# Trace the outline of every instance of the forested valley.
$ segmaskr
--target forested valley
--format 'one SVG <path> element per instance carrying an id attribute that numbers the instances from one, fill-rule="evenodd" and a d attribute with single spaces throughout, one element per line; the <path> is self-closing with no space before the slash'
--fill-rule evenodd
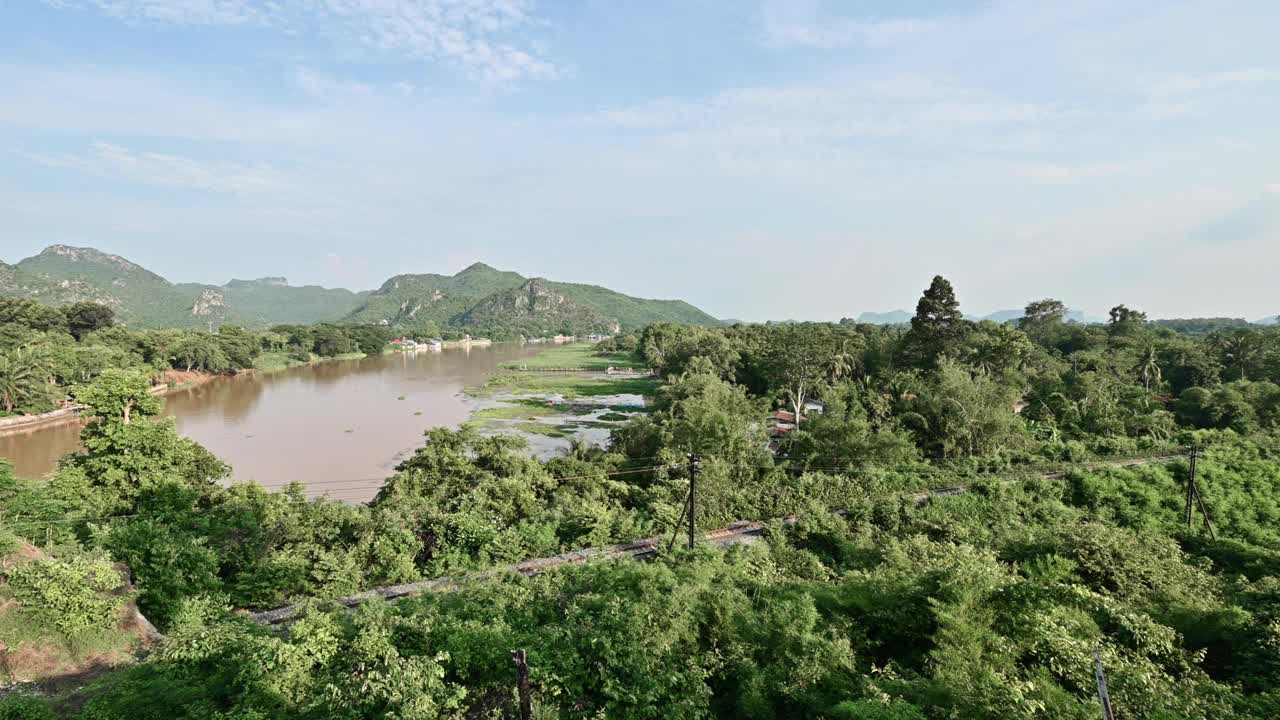
<path id="1" fill-rule="evenodd" d="M 264 353 L 296 358 L 380 351 L 390 336 L 379 326 L 298 326 L 257 333 L 225 326 L 217 334 L 119 329 L 93 307 L 54 309 L 28 303 L 0 305 L 0 385 L 7 411 L 47 409 L 70 396 L 98 421 L 84 425 L 79 451 L 43 481 L 17 479 L 0 461 L 0 681 L 17 678 L 26 647 L 46 647 L 75 660 L 119 642 L 122 607 L 131 602 L 162 632 L 131 660 L 72 686 L 20 685 L 0 700 L 0 718 L 520 718 L 511 652 L 526 650 L 534 718 L 804 718 L 903 720 L 957 718 L 1098 718 L 1096 666 L 1101 664 L 1118 718 L 1280 717 L 1280 329 L 1188 322 L 1171 328 L 1119 304 L 1104 325 L 1071 324 L 1058 300 L 1035 300 L 1013 324 L 965 321 L 950 283 L 938 276 L 924 293 L 909 326 L 816 323 L 703 327 L 657 324 L 606 340 L 600 351 L 629 352 L 665 380 L 647 413 L 615 429 L 606 448 L 580 445 L 544 463 L 527 456 L 519 438 L 436 428 L 365 506 L 306 496 L 303 483 L 275 493 L 251 483 L 224 484 L 230 469 L 163 418 L 149 384 L 160 369 L 223 371 L 261 365 Z M 586 547 L 675 533 L 685 512 L 691 453 L 698 459 L 696 522 L 704 530 L 743 520 L 769 521 L 760 542 L 728 548 L 674 546 L 650 562 L 597 562 L 527 577 L 502 572 L 395 603 L 370 601 L 348 611 L 331 601 L 376 587 L 454 575 Z M 307 607 L 284 629 L 255 624 L 244 612 L 296 602 Z M 919 498 L 920 490 L 961 486 L 968 491 Z M 1105 464 L 1120 458 L 1166 458 L 1129 467 Z M 1196 447 L 1195 510 L 1187 491 Z"/>

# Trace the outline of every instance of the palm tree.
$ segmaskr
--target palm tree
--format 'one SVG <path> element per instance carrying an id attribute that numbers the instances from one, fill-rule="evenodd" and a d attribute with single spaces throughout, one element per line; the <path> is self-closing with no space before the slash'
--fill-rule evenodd
<path id="1" fill-rule="evenodd" d="M 829 382 L 834 385 L 835 384 L 852 373 L 856 363 L 856 359 L 853 354 L 848 351 L 848 340 L 842 344 L 841 350 L 834 354 L 828 364 L 827 374 Z"/>
<path id="2" fill-rule="evenodd" d="M 1143 380 L 1145 389 L 1149 393 L 1151 389 L 1152 381 L 1158 384 L 1162 380 L 1162 375 L 1157 351 L 1154 345 L 1148 345 L 1142 352 L 1138 363 L 1139 376 Z"/>
<path id="3" fill-rule="evenodd" d="M 0 356 L 0 404 L 3 404 L 6 414 L 11 414 L 15 406 L 27 399 L 41 388 L 52 382 L 51 372 L 47 356 L 34 347 L 25 346 Z"/>
<path id="4" fill-rule="evenodd" d="M 1258 359 L 1262 351 L 1262 347 L 1257 333 L 1244 329 L 1240 329 L 1233 332 L 1224 332 L 1216 333 L 1208 340 L 1212 346 L 1220 352 L 1224 359 L 1224 365 L 1240 369 L 1240 380 L 1246 380 L 1248 370 Z"/>

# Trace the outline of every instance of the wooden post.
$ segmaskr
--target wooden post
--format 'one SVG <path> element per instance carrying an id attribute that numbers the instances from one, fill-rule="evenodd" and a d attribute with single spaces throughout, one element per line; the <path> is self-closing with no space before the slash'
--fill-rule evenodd
<path id="1" fill-rule="evenodd" d="M 689 534 L 688 541 L 690 550 L 695 549 L 696 543 L 696 479 L 700 461 L 700 457 L 696 454 L 691 453 L 689 456 L 689 466 L 690 480 L 688 514 L 688 528 Z"/>
<path id="2" fill-rule="evenodd" d="M 517 686 L 519 698 L 519 710 L 521 720 L 532 720 L 532 707 L 526 650 L 514 650 L 511 654 L 516 668 L 517 678 Z"/>
<path id="3" fill-rule="evenodd" d="M 1114 720 L 1114 716 L 1107 689 L 1106 682 L 1099 651 L 1095 650 L 1094 654 L 1095 666 L 1095 673 L 1102 713 L 1102 720 Z"/>
<path id="4" fill-rule="evenodd" d="M 1195 479 L 1197 466 L 1198 452 L 1198 446 L 1192 445 L 1189 451 L 1189 475 L 1187 483 L 1187 492 L 1185 506 L 1185 521 L 1188 531 L 1190 531 L 1192 523 L 1193 502 L 1195 494 Z"/>

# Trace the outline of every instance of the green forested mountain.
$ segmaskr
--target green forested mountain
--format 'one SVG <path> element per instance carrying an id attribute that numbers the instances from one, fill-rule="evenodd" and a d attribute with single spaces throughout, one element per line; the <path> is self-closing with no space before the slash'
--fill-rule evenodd
<path id="1" fill-rule="evenodd" d="M 21 285 L 21 273 L 14 267 L 3 262 L 0 262 L 0 295 L 9 295 L 16 294 Z"/>
<path id="2" fill-rule="evenodd" d="M 38 255 L 20 261 L 15 267 L 23 276 L 21 284 L 10 294 L 51 304 L 66 304 L 83 301 L 98 302 L 112 308 L 123 322 L 142 325 L 172 325 L 177 326 L 203 324 L 208 318 L 197 319 L 189 312 L 202 289 L 193 287 L 179 288 L 160 276 L 124 258 L 94 249 L 55 245 L 47 248 Z"/>
<path id="3" fill-rule="evenodd" d="M 485 298 L 458 319 L 458 323 L 470 327 L 503 329 L 528 335 L 544 336 L 561 333 L 574 334 L 607 333 L 618 331 L 619 322 L 602 314 L 596 308 L 570 298 L 559 286 L 542 279 L 531 279 L 514 288 L 496 293 Z"/>
<path id="4" fill-rule="evenodd" d="M 226 303 L 231 308 L 236 322 L 249 326 L 264 326 L 277 323 L 308 324 L 333 319 L 357 307 L 366 293 L 358 293 L 345 289 L 334 289 L 311 285 L 305 286 L 291 286 L 284 277 L 268 277 L 255 280 L 232 280 L 221 289 Z"/>
<path id="5" fill-rule="evenodd" d="M 516 273 L 499 271 L 482 263 L 475 263 L 452 277 L 435 274 L 404 274 L 390 278 L 377 290 L 369 294 L 348 319 L 355 322 L 389 323 L 396 325 L 418 325 L 433 324 L 444 327 L 452 319 L 465 313 L 482 299 L 490 295 L 517 287 L 526 279 Z"/>
<path id="6" fill-rule="evenodd" d="M 393 277 L 377 290 L 365 292 L 309 286 L 293 287 L 282 277 L 230 281 L 224 285 L 173 282 L 122 257 L 87 248 L 55 245 L 12 266 L 0 263 L 0 296 L 26 298 L 56 305 L 92 300 L 111 307 L 122 322 L 135 327 L 204 327 L 230 323 L 252 327 L 345 320 L 423 329 L 472 328 L 498 333 L 546 334 L 563 331 L 596 332 L 618 325 L 633 328 L 660 321 L 707 325 L 719 324 L 714 318 L 683 302 L 638 299 L 599 287 L 535 280 L 477 263 L 453 276 L 434 274 L 406 274 Z"/>
<path id="7" fill-rule="evenodd" d="M 616 325 L 636 329 L 650 322 L 672 322 L 697 325 L 719 325 L 719 320 L 682 301 L 641 299 L 596 286 L 553 282 L 540 278 L 528 279 L 516 273 L 499 271 L 480 262 L 451 277 L 432 274 L 395 276 L 365 299 L 365 303 L 346 319 L 357 322 L 386 322 L 393 325 L 471 327 L 529 334 L 543 334 L 563 331 L 596 332 Z"/>
<path id="8" fill-rule="evenodd" d="M 30 258 L 22 260 L 16 267 L 22 287 L 9 287 L 0 280 L 0 292 L 58 304 L 89 300 L 102 303 L 114 309 L 124 323 L 139 326 L 203 326 L 228 322 L 253 326 L 263 326 L 275 323 L 308 323 L 339 318 L 358 304 L 358 295 L 349 290 L 289 286 L 285 278 L 266 278 L 251 281 L 233 280 L 224 286 L 189 283 L 176 284 L 124 258 L 94 249 L 55 245 Z"/>
<path id="9" fill-rule="evenodd" d="M 635 298 L 598 286 L 580 284 L 549 282 L 551 288 L 576 302 L 593 308 L 604 315 L 619 322 L 624 327 L 637 328 L 653 322 L 671 322 L 681 324 L 711 326 L 720 325 L 720 321 L 686 302 L 679 300 L 659 300 Z"/>

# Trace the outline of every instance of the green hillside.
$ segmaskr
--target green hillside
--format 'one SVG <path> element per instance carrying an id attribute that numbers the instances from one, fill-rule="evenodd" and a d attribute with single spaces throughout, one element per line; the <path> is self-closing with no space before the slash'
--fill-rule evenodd
<path id="1" fill-rule="evenodd" d="M 540 336 L 563 334 L 577 335 L 616 332 L 619 323 L 612 317 L 604 315 L 599 308 L 574 299 L 562 291 L 563 286 L 535 277 L 517 287 L 491 295 L 454 321 L 456 325 L 494 331 L 485 334 Z"/>
<path id="2" fill-rule="evenodd" d="M 406 274 L 392 277 L 378 290 L 368 294 L 363 303 L 347 319 L 354 322 L 387 323 L 394 325 L 420 325 L 432 323 L 442 328 L 464 314 L 485 297 L 519 286 L 526 279 L 517 273 L 499 271 L 482 263 L 475 263 L 452 277 L 435 274 Z"/>
<path id="3" fill-rule="evenodd" d="M 553 288 L 575 302 L 593 308 L 605 316 L 617 321 L 625 328 L 637 328 L 653 322 L 670 322 L 679 324 L 713 326 L 721 324 L 719 320 L 684 301 L 635 298 L 602 287 L 582 284 L 560 283 L 548 283 Z"/>
<path id="4" fill-rule="evenodd" d="M 21 285 L 20 273 L 16 268 L 3 262 L 0 262 L 0 295 L 12 295 L 17 294 Z"/>
<path id="5" fill-rule="evenodd" d="M 188 326 L 205 323 L 209 320 L 221 321 L 220 317 L 197 317 L 192 315 L 192 307 L 205 289 L 199 286 L 178 287 L 156 274 L 119 256 L 107 254 L 95 249 L 55 245 L 47 248 L 38 255 L 20 261 L 16 268 L 33 279 L 21 295 L 51 304 L 63 304 L 85 301 L 99 302 L 113 308 L 123 323 L 142 326 Z"/>
<path id="6" fill-rule="evenodd" d="M 660 321 L 698 325 L 719 325 L 718 320 L 683 301 L 634 298 L 602 287 L 525 278 L 517 273 L 500 271 L 478 262 L 452 277 L 433 274 L 396 276 L 366 298 L 365 303 L 347 319 L 362 322 L 386 322 L 393 325 L 415 326 L 432 323 L 439 327 L 465 327 L 483 330 L 500 330 L 529 335 L 544 335 L 575 329 L 576 333 L 605 332 L 614 327 L 633 328 Z"/>
<path id="7" fill-rule="evenodd" d="M 596 333 L 665 321 L 683 324 L 719 325 L 716 319 L 683 301 L 638 299 L 601 287 L 532 279 L 477 262 L 453 276 L 434 274 L 401 274 L 386 281 L 378 290 L 365 292 L 309 286 L 292 287 L 284 277 L 266 277 L 255 280 L 233 280 L 222 286 L 197 283 L 177 284 L 125 258 L 89 248 L 54 245 L 14 266 L 0 263 L 0 296 L 21 297 L 56 305 L 92 300 L 113 308 L 121 322 L 133 327 L 215 327 L 229 322 L 250 327 L 335 321 L 384 324 L 406 329 L 466 330 L 498 336 Z"/>
<path id="8" fill-rule="evenodd" d="M 113 308 L 122 322 L 135 327 L 204 327 L 232 323 L 257 327 L 278 323 L 310 323 L 341 318 L 359 304 L 360 296 L 350 290 L 289 286 L 284 278 L 266 278 L 251 281 L 233 280 L 224 286 L 195 283 L 174 283 L 122 257 L 94 249 L 55 245 L 13 266 L 0 266 L 0 295 L 30 298 L 51 304 L 67 304 L 84 300 L 99 302 Z"/>
<path id="9" fill-rule="evenodd" d="M 352 311 L 361 303 L 362 295 L 346 289 L 333 289 L 316 286 L 290 286 L 285 278 L 275 277 L 248 281 L 232 280 L 222 288 L 224 298 L 231 311 L 230 321 L 247 326 L 256 327 L 279 323 L 308 324 L 335 319 Z"/>

